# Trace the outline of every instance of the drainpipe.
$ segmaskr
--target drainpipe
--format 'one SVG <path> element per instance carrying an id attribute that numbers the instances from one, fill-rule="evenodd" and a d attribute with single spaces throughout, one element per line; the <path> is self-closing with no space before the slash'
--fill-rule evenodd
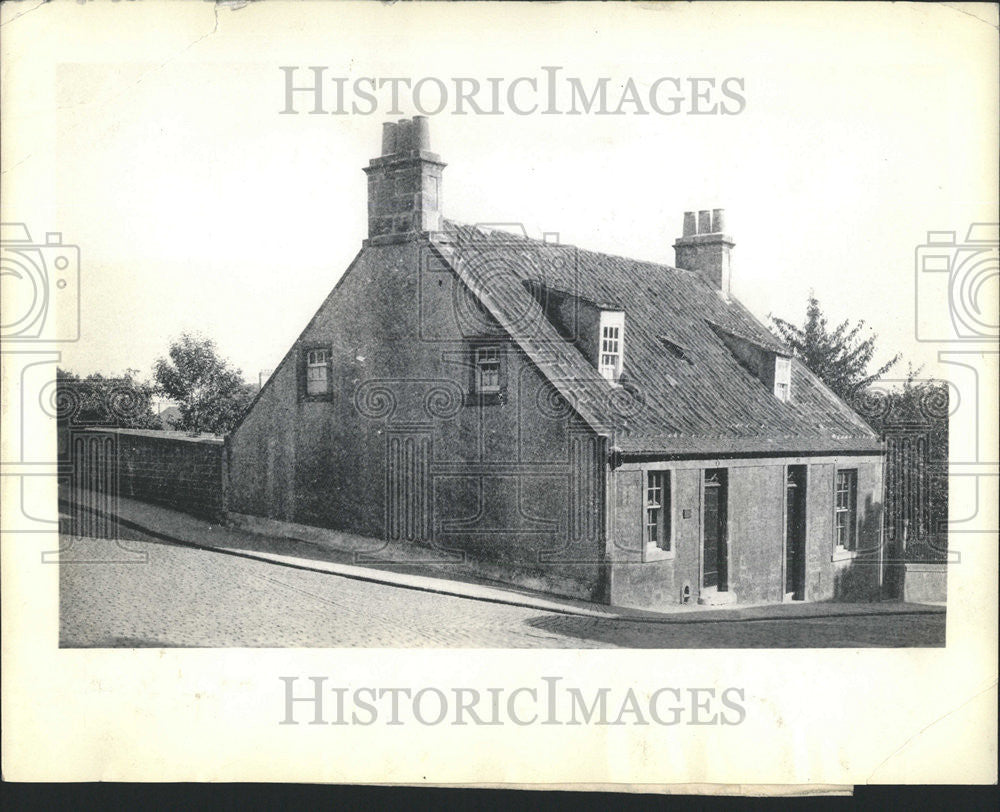
<path id="1" fill-rule="evenodd" d="M 887 443 L 884 434 L 881 440 L 881 468 L 880 472 L 881 484 L 881 512 L 879 534 L 878 573 L 878 582 L 880 601 L 885 599 L 884 588 L 885 546 L 885 526 L 887 514 L 886 509 L 886 479 L 885 472 Z"/>
<path id="2" fill-rule="evenodd" d="M 229 524 L 229 505 L 231 489 L 230 476 L 232 451 L 231 440 L 231 434 L 226 434 L 223 438 L 223 445 L 222 452 L 220 456 L 221 502 L 221 509 L 220 522 L 225 525 Z"/>
<path id="3" fill-rule="evenodd" d="M 613 513 L 612 490 L 611 485 L 613 472 L 619 464 L 619 454 L 613 450 L 614 444 L 612 436 L 599 436 L 600 450 L 599 458 L 605 460 L 603 489 L 604 495 L 604 543 L 603 560 L 601 564 L 603 587 L 603 602 L 612 606 L 612 559 L 610 547 L 613 536 L 612 517 Z"/>

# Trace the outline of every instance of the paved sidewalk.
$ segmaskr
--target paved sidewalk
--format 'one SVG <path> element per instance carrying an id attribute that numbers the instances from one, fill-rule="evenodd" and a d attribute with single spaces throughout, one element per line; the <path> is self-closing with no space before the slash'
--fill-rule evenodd
<path id="1" fill-rule="evenodd" d="M 216 524 L 156 505 L 119 496 L 116 513 L 121 528 L 120 537 L 127 539 L 129 530 L 173 544 L 204 549 L 285 566 L 396 587 L 582 617 L 664 623 L 696 623 L 871 615 L 944 614 L 944 606 L 892 602 L 855 604 L 834 602 L 748 605 L 736 607 L 679 606 L 669 611 L 657 612 L 609 606 L 550 595 L 495 582 L 462 572 L 458 563 L 448 577 L 442 577 L 439 563 L 432 566 L 434 551 L 386 546 L 377 540 L 344 533 L 324 534 L 322 541 L 290 539 L 250 532 L 239 528 Z M 385 558 L 358 564 L 359 552 L 376 553 Z"/>

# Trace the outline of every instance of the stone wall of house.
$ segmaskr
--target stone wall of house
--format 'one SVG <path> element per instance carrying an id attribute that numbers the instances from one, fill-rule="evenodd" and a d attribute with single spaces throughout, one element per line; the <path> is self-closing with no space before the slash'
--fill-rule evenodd
<path id="1" fill-rule="evenodd" d="M 230 510 L 237 513 L 349 532 L 383 542 L 408 541 L 434 551 L 443 567 L 578 598 L 603 598 L 605 447 L 551 391 L 551 387 L 520 349 L 491 329 L 481 312 L 466 308 L 459 279 L 418 241 L 366 248 L 351 266 L 266 385 L 245 419 L 230 437 Z M 488 396 L 475 392 L 474 350 L 485 343 L 499 348 L 502 391 Z M 309 350 L 330 350 L 328 394 L 311 396 L 305 384 Z"/>
<path id="2" fill-rule="evenodd" d="M 111 494 L 158 504 L 204 518 L 222 520 L 226 509 L 226 484 L 224 442 L 222 438 L 210 435 L 191 436 L 180 432 L 135 430 L 90 429 L 73 433 L 68 440 L 73 473 L 73 488 L 92 491 L 101 490 Z"/>
<path id="3" fill-rule="evenodd" d="M 882 460 L 877 456 L 832 456 L 827 457 L 689 460 L 627 462 L 611 473 L 611 532 L 608 549 L 611 600 L 614 604 L 656 609 L 683 603 L 734 601 L 741 604 L 779 602 L 786 598 L 785 502 L 787 469 L 791 465 L 806 465 L 805 578 L 799 599 L 861 601 L 880 599 L 879 562 L 882 480 Z M 719 468 L 727 471 L 728 595 L 702 586 L 704 471 Z M 670 471 L 673 548 L 667 553 L 649 548 L 644 539 L 645 481 L 649 470 Z M 857 550 L 838 550 L 835 543 L 834 504 L 835 472 L 839 467 L 857 470 Z"/>

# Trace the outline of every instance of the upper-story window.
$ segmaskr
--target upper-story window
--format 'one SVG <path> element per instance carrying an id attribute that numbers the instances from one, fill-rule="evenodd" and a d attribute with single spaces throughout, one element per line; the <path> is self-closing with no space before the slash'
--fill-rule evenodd
<path id="1" fill-rule="evenodd" d="M 500 392 L 501 376 L 500 351 L 498 346 L 477 347 L 475 354 L 476 391 L 480 394 L 494 394 Z"/>
<path id="2" fill-rule="evenodd" d="M 604 378 L 613 383 L 617 383 L 622 374 L 624 343 L 624 313 L 619 311 L 603 311 L 600 317 L 600 337 L 597 362 L 599 372 Z"/>
<path id="3" fill-rule="evenodd" d="M 620 328 L 616 326 L 603 326 L 602 331 L 600 369 L 601 374 L 609 380 L 613 381 L 617 378 L 617 374 L 621 361 L 621 343 Z"/>
<path id="4" fill-rule="evenodd" d="M 330 349 L 309 349 L 306 354 L 306 394 L 310 396 L 325 395 L 329 393 L 329 371 Z"/>
<path id="5" fill-rule="evenodd" d="M 790 400 L 791 388 L 791 362 L 790 358 L 779 356 L 775 356 L 775 363 L 774 388 L 774 394 L 780 401 L 787 402 Z"/>

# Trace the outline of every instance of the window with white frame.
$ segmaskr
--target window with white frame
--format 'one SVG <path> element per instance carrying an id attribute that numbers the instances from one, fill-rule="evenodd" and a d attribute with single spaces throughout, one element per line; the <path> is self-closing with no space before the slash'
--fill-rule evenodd
<path id="1" fill-rule="evenodd" d="M 600 371 L 601 375 L 612 382 L 618 380 L 621 363 L 621 329 L 617 326 L 606 325 L 602 329 L 600 363 Z"/>
<path id="2" fill-rule="evenodd" d="M 654 547 L 666 552 L 671 551 L 672 535 L 670 475 L 668 471 L 647 471 L 647 479 L 645 513 L 645 542 L 648 547 Z"/>
<path id="3" fill-rule="evenodd" d="M 624 312 L 619 310 L 602 310 L 600 314 L 596 364 L 600 375 L 613 384 L 617 384 L 622 374 L 623 364 L 625 333 Z"/>
<path id="4" fill-rule="evenodd" d="M 306 354 L 306 394 L 310 396 L 325 395 L 329 393 L 329 363 L 331 355 L 329 349 L 309 349 Z"/>
<path id="5" fill-rule="evenodd" d="M 836 542 L 837 546 L 846 550 L 855 550 L 857 533 L 857 469 L 839 469 L 836 473 L 835 500 L 835 516 Z"/>
<path id="6" fill-rule="evenodd" d="M 788 402 L 790 398 L 791 380 L 791 359 L 787 357 L 776 356 L 775 361 L 774 390 L 774 395 L 780 400 L 784 402 Z"/>
<path id="7" fill-rule="evenodd" d="M 500 353 L 499 347 L 495 346 L 477 347 L 475 353 L 475 361 L 476 391 L 480 394 L 495 394 L 500 392 L 501 376 Z"/>

